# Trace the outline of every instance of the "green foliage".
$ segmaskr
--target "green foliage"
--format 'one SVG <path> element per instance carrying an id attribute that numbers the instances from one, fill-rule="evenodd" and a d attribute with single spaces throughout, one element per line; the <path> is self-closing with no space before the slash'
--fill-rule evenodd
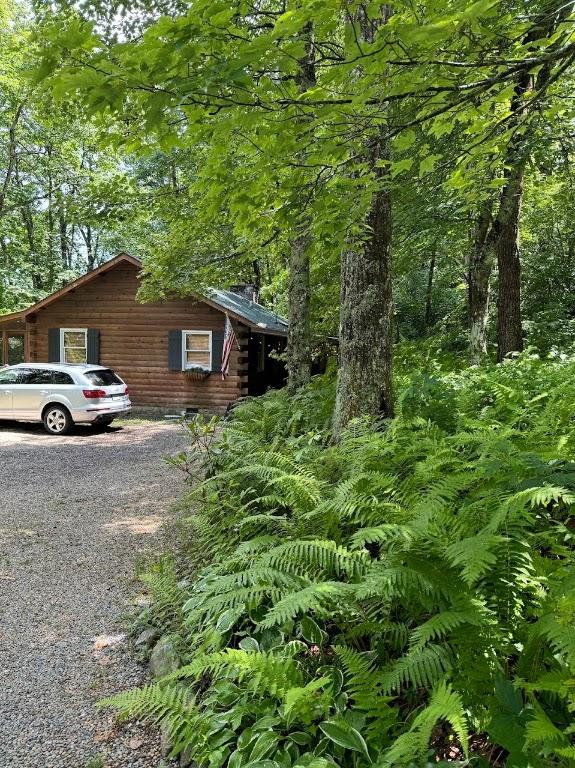
<path id="1" fill-rule="evenodd" d="M 450 407 L 430 416 L 425 393 L 404 380 L 400 414 L 388 425 L 355 423 L 336 446 L 320 425 L 333 395 L 330 380 L 317 380 L 292 401 L 281 391 L 239 407 L 221 435 L 208 475 L 195 495 L 201 502 L 193 526 L 202 548 L 202 525 L 225 504 L 226 515 L 217 518 L 224 531 L 201 568 L 192 554 L 188 569 L 189 594 L 179 607 L 187 660 L 179 671 L 152 687 L 119 696 L 111 702 L 124 713 L 166 722 L 176 737 L 176 752 L 188 746 L 199 765 L 236 767 L 262 762 L 270 766 L 421 766 L 459 759 L 480 766 L 508 752 L 507 765 L 540 767 L 573 765 L 575 569 L 572 528 L 575 499 L 574 426 L 571 414 L 575 363 L 542 361 L 528 354 L 505 365 L 437 376 Z"/>

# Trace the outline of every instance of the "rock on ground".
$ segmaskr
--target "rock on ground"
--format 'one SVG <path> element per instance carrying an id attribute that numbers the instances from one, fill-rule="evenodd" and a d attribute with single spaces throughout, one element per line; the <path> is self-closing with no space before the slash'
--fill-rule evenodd
<path id="1" fill-rule="evenodd" d="M 143 683 L 146 670 L 129 656 L 124 631 L 127 616 L 133 612 L 137 589 L 133 576 L 139 562 L 160 549 L 160 529 L 171 503 L 182 493 L 182 478 L 161 459 L 165 455 L 181 451 L 185 437 L 178 426 L 162 424 L 132 424 L 100 434 L 79 427 L 74 435 L 57 438 L 43 433 L 40 426 L 0 424 L 0 725 L 0 764 L 1 768 L 154 768 L 161 762 L 159 734 L 139 724 L 116 726 L 114 714 L 94 708 L 99 698 Z"/>

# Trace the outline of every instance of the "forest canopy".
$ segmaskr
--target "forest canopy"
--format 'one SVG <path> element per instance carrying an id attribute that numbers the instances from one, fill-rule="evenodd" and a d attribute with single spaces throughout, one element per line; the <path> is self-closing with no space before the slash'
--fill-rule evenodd
<path id="1" fill-rule="evenodd" d="M 292 391 L 309 380 L 312 360 L 338 338 L 339 390 L 335 419 L 343 425 L 357 415 L 393 414 L 392 349 L 397 340 L 441 338 L 441 347 L 479 363 L 491 355 L 500 360 L 531 345 L 544 354 L 570 346 L 573 308 L 570 292 L 575 244 L 572 220 L 572 66 L 575 59 L 572 4 L 551 0 L 478 0 L 366 3 L 335 0 L 193 3 L 38 2 L 8 2 L 3 7 L 0 215 L 2 259 L 0 306 L 4 310 L 18 309 L 121 250 L 133 251 L 145 262 L 144 298 L 185 291 L 200 281 L 220 285 L 244 280 L 258 282 L 263 299 L 286 311 L 291 327 L 287 358 Z"/>

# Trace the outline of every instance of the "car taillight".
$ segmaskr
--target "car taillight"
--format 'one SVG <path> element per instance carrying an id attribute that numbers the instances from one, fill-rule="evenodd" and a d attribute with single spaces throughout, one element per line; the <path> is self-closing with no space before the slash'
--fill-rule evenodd
<path id="1" fill-rule="evenodd" d="M 124 393 L 125 395 L 129 395 L 129 389 L 130 388 L 126 387 Z"/>
<path id="2" fill-rule="evenodd" d="M 83 392 L 85 399 L 98 399 L 106 397 L 106 393 L 104 390 L 96 389 L 84 389 Z"/>

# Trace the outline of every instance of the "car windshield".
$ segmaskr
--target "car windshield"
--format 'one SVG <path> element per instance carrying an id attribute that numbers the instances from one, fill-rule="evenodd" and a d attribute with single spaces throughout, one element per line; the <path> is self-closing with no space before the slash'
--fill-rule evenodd
<path id="1" fill-rule="evenodd" d="M 84 374 L 91 384 L 98 386 L 103 386 L 120 385 L 124 382 L 111 370 L 107 369 L 105 370 L 97 370 L 89 371 Z"/>

